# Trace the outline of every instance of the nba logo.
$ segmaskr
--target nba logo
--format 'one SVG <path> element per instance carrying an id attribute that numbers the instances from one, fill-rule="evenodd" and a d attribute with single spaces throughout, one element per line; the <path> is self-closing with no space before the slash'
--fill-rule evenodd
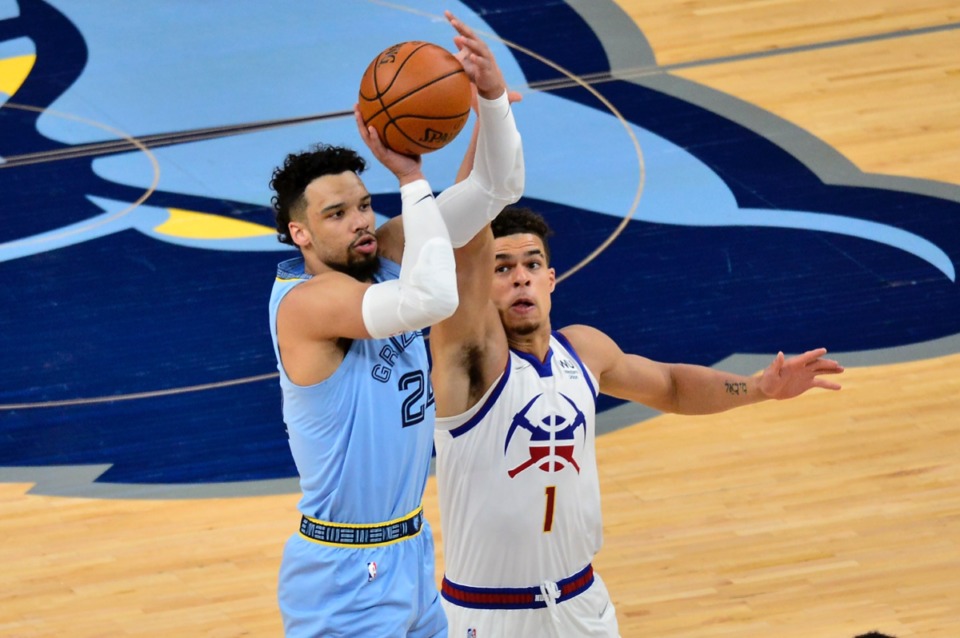
<path id="1" fill-rule="evenodd" d="M 473 628 L 468 628 L 466 632 L 466 638 L 477 638 L 477 633 L 475 629 Z"/>
<path id="2" fill-rule="evenodd" d="M 370 562 L 367 564 L 368 574 L 368 582 L 370 582 L 376 578 L 377 574 L 377 566 L 376 562 Z"/>

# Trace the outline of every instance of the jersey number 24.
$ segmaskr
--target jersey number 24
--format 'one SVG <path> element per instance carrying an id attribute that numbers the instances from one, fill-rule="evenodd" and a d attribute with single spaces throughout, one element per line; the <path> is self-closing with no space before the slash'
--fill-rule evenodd
<path id="1" fill-rule="evenodd" d="M 435 401 L 432 386 L 422 370 L 415 370 L 405 374 L 398 380 L 398 388 L 401 392 L 406 394 L 402 404 L 401 411 L 402 426 L 407 427 L 421 423 L 425 418 L 427 410 Z"/>

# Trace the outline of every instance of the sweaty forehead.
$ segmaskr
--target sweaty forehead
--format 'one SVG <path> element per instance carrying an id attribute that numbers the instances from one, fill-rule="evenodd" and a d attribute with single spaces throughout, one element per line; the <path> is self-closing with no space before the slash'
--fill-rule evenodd
<path id="1" fill-rule="evenodd" d="M 498 259 L 517 259 L 539 253 L 541 255 L 545 256 L 544 246 L 542 241 L 537 235 L 529 233 L 508 235 L 496 238 L 494 242 L 495 252 Z"/>
<path id="2" fill-rule="evenodd" d="M 341 173 L 321 176 L 315 179 L 306 186 L 305 193 L 308 210 L 322 210 L 335 204 L 353 205 L 368 196 L 368 192 L 359 176 L 350 170 Z"/>

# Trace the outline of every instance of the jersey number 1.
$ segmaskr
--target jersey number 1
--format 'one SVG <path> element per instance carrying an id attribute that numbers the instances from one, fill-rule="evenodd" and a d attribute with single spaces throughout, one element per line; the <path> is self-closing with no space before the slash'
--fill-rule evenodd
<path id="1" fill-rule="evenodd" d="M 546 486 L 545 491 L 546 503 L 543 529 L 544 533 L 551 532 L 554 518 L 554 509 L 556 490 L 556 486 Z"/>

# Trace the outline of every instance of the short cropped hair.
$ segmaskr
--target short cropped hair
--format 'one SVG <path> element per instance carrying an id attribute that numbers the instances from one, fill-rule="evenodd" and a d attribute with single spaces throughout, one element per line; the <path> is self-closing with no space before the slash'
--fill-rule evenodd
<path id="1" fill-rule="evenodd" d="M 550 264 L 550 250 L 547 237 L 554 233 L 543 217 L 529 208 L 514 206 L 506 206 L 490 224 L 495 238 L 517 234 L 533 234 L 540 238 L 544 247 L 546 262 Z"/>

